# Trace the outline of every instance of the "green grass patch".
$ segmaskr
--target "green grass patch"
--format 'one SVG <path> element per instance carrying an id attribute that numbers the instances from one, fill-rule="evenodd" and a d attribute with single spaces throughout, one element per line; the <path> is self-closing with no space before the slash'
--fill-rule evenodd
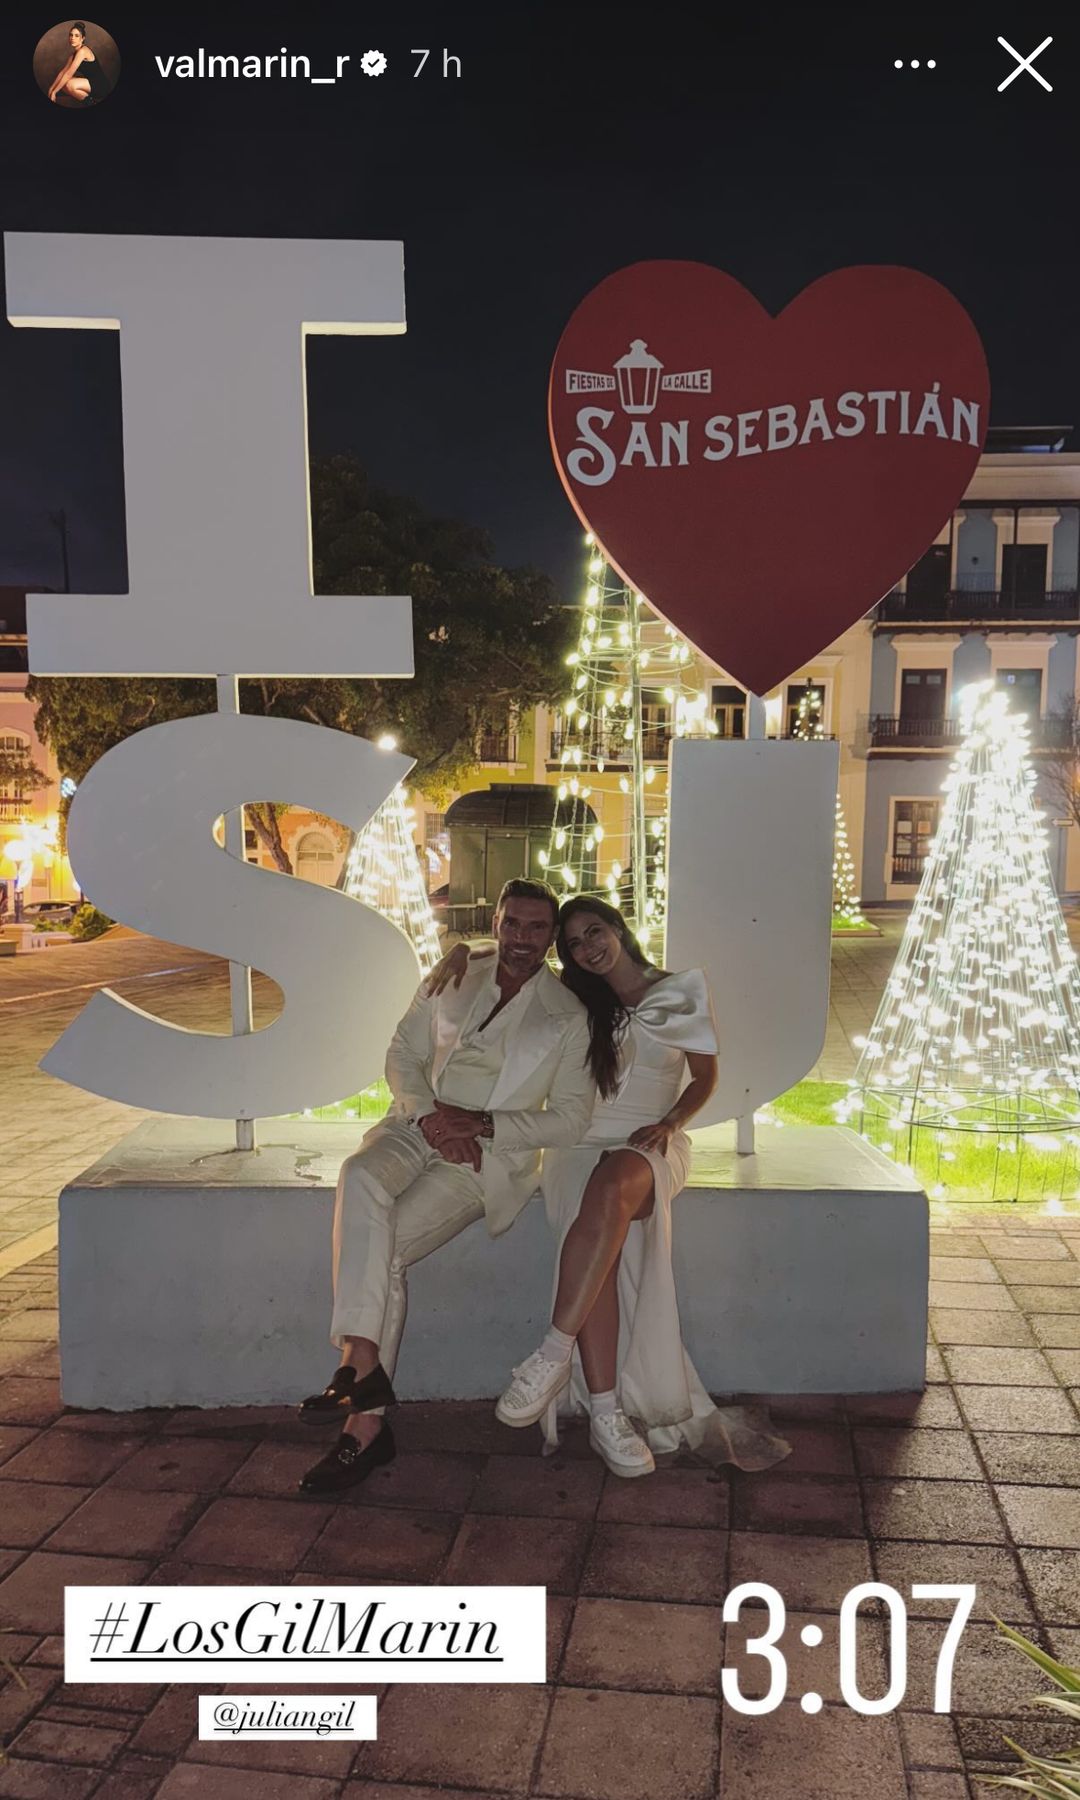
<path id="1" fill-rule="evenodd" d="M 1059 1149 L 1032 1144 L 1032 1136 L 1000 1136 L 992 1132 L 922 1130 L 910 1138 L 906 1130 L 885 1133 L 876 1125 L 872 1137 L 880 1149 L 889 1144 L 893 1161 L 910 1164 L 920 1183 L 934 1199 L 957 1204 L 1000 1204 L 1003 1208 L 1065 1200 L 1074 1202 L 1080 1192 L 1080 1146 L 1070 1143 L 1066 1132 L 1058 1133 Z M 846 1084 L 805 1080 L 761 1110 L 784 1125 L 821 1125 L 837 1123 L 833 1107 L 849 1092 Z M 848 1123 L 858 1130 L 858 1114 Z"/>
<path id="2" fill-rule="evenodd" d="M 804 1080 L 771 1103 L 764 1111 L 783 1124 L 835 1125 L 834 1104 L 846 1096 L 848 1089 L 845 1083 Z"/>
<path id="3" fill-rule="evenodd" d="M 926 1129 L 917 1134 L 910 1149 L 906 1131 L 887 1134 L 893 1149 L 892 1161 L 910 1162 L 921 1185 L 935 1200 L 956 1205 L 999 1205 L 1004 1209 L 1064 1200 L 1074 1212 L 1080 1191 L 1080 1148 L 1061 1135 L 1062 1150 L 1033 1146 L 1029 1138 L 999 1140 L 996 1134 L 952 1131 L 941 1134 Z M 762 1110 L 758 1115 L 786 1125 L 836 1125 L 835 1105 L 849 1093 L 846 1083 L 804 1080 Z M 391 1104 L 390 1090 L 382 1080 L 364 1092 L 293 1117 L 372 1124 L 384 1116 Z M 857 1129 L 857 1114 L 850 1124 Z"/>
<path id="4" fill-rule="evenodd" d="M 328 1105 L 306 1110 L 302 1113 L 289 1116 L 332 1121 L 353 1119 L 367 1124 L 374 1123 L 384 1117 L 390 1107 L 392 1098 L 388 1085 L 383 1079 L 371 1087 L 358 1094 Z"/>
<path id="5" fill-rule="evenodd" d="M 982 1132 L 922 1130 L 909 1135 L 906 1128 L 886 1135 L 895 1147 L 893 1160 L 908 1163 L 931 1198 L 962 1204 L 1040 1205 L 1052 1201 L 1075 1201 L 1080 1183 L 1079 1149 L 1061 1133 L 1059 1149 L 1033 1145 L 1030 1135 L 1001 1135 L 993 1131 Z M 884 1149 L 883 1134 L 876 1128 L 872 1140 Z"/>

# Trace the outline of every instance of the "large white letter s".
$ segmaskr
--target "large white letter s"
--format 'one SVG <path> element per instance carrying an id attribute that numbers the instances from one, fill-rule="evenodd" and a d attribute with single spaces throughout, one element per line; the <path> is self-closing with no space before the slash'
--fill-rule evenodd
<path id="1" fill-rule="evenodd" d="M 359 831 L 412 766 L 412 760 L 345 733 L 295 721 L 218 713 L 152 726 L 111 749 L 89 770 L 71 804 L 67 846 L 80 886 L 102 910 L 142 931 L 261 969 L 284 989 L 284 1011 L 271 1025 L 248 1035 L 227 1036 L 191 1030 L 150 1015 L 110 991 L 98 991 L 39 1065 L 49 1073 L 94 1093 L 152 1110 L 193 1116 L 240 1119 L 280 1115 L 353 1094 L 380 1076 L 384 1048 L 419 982 L 419 963 L 408 939 L 381 915 L 342 893 L 248 865 L 218 847 L 212 836 L 215 819 L 249 801 L 271 799 L 307 805 Z"/>

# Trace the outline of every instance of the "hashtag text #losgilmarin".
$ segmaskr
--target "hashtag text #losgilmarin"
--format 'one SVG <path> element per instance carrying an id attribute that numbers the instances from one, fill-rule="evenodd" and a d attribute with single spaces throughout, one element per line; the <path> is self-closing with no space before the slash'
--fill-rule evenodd
<path id="1" fill-rule="evenodd" d="M 503 1661 L 494 1621 L 454 1618 L 422 1620 L 392 1617 L 387 1602 L 374 1599 L 358 1610 L 347 1603 L 319 1597 L 288 1603 L 261 1599 L 249 1605 L 233 1620 L 200 1621 L 190 1618 L 165 1631 L 153 1618 L 162 1603 L 147 1600 L 137 1612 L 131 1639 L 119 1647 L 110 1642 L 109 1662 L 195 1655 L 202 1657 L 276 1659 L 283 1657 L 351 1656 L 368 1660 Z M 458 1611 L 466 1611 L 466 1602 L 458 1602 Z"/>

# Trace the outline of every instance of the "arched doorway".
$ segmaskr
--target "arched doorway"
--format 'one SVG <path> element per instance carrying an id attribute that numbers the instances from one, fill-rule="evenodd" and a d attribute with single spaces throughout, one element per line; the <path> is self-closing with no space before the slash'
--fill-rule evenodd
<path id="1" fill-rule="evenodd" d="M 329 886 L 335 883 L 337 855 L 329 837 L 324 832 L 308 831 L 299 839 L 296 852 L 296 873 L 305 879 Z"/>

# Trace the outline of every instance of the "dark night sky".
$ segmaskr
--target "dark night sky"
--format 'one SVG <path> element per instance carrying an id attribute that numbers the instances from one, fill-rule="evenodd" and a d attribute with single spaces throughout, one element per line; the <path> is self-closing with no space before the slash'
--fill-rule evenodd
<path id="1" fill-rule="evenodd" d="M 796 18 L 761 6 L 733 25 L 720 7 L 510 6 L 337 6 L 104 12 L 124 62 L 117 93 L 83 117 L 46 104 L 30 75 L 33 46 L 55 17 L 5 19 L 0 67 L 0 223 L 19 230 L 404 238 L 409 331 L 403 339 L 315 340 L 308 352 L 311 450 L 355 452 L 381 483 L 488 528 L 502 561 L 538 563 L 574 593 L 581 535 L 550 461 L 545 422 L 546 369 L 566 319 L 589 288 L 614 269 L 647 256 L 701 259 L 726 268 L 776 311 L 814 277 L 850 262 L 900 261 L 949 285 L 973 316 L 988 347 L 996 423 L 1080 423 L 1077 210 L 1080 27 L 1030 5 L 905 15 L 898 9 L 802 8 Z M 71 521 L 72 587 L 103 592 L 125 586 L 118 355 L 113 333 L 21 332 L 0 324 L 0 582 L 59 585 L 59 555 L 46 510 L 64 505 Z M 152 59 L 202 46 L 217 52 L 307 52 L 317 73 L 339 53 L 384 50 L 388 73 L 327 88 L 299 82 L 163 82 Z M 1055 87 L 1049 95 L 1023 74 L 1000 96 L 995 87 L 1015 65 L 995 41 L 999 31 L 1026 54 L 1048 33 L 1055 41 L 1036 63 Z M 414 45 L 461 56 L 461 82 L 412 75 Z M 936 71 L 894 71 L 897 56 L 936 57 Z"/>

